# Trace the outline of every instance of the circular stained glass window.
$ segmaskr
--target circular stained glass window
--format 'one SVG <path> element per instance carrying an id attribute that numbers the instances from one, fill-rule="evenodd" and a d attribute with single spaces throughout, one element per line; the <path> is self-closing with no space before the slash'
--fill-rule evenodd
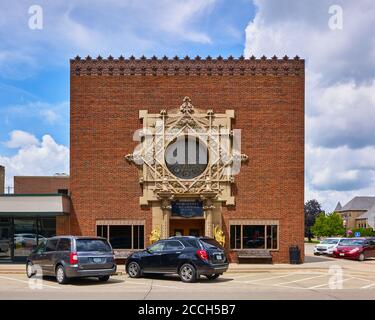
<path id="1" fill-rule="evenodd" d="M 192 136 L 185 135 L 177 138 L 168 145 L 165 151 L 165 160 L 168 170 L 175 176 L 181 179 L 192 179 L 202 174 L 205 170 L 208 164 L 208 151 L 206 146 L 199 138 Z"/>

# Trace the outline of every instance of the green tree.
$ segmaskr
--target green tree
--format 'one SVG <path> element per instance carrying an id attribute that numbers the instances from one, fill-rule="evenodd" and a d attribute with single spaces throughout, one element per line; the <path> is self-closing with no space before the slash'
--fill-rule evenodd
<path id="1" fill-rule="evenodd" d="M 343 225 L 343 221 L 340 215 L 334 212 L 332 213 L 327 215 L 324 213 L 322 213 L 317 217 L 313 226 L 311 229 L 314 234 L 319 237 L 342 236 L 345 234 L 345 229 Z"/>
<path id="2" fill-rule="evenodd" d="M 322 237 L 327 236 L 327 218 L 325 214 L 325 213 L 322 212 L 316 217 L 314 225 L 311 227 L 311 231 L 314 235 L 318 237 Z"/>
<path id="3" fill-rule="evenodd" d="M 316 217 L 321 213 L 324 212 L 321 208 L 321 204 L 315 199 L 314 199 L 307 201 L 304 206 L 305 224 L 305 236 L 308 237 L 309 242 L 311 242 L 312 233 L 311 227 L 314 225 Z"/>
<path id="4" fill-rule="evenodd" d="M 327 225 L 327 231 L 328 235 L 326 236 L 341 236 L 345 235 L 345 229 L 343 223 L 343 221 L 341 217 L 338 213 L 334 212 L 327 216 L 327 221 L 326 219 Z"/>

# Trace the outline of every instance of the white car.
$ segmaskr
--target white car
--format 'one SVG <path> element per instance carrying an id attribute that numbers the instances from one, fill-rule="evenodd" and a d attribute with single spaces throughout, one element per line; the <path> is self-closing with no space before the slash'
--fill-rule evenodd
<path id="1" fill-rule="evenodd" d="M 314 247 L 314 255 L 332 255 L 334 250 L 340 243 L 344 238 L 327 238 L 323 240 L 320 243 Z"/>

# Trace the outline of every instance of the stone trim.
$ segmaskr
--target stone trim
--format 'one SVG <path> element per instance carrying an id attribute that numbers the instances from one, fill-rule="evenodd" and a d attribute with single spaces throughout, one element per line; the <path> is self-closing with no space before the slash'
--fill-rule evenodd
<path id="1" fill-rule="evenodd" d="M 192 60 L 187 56 L 181 60 L 178 56 L 172 59 L 165 56 L 161 59 L 154 56 L 148 59 L 144 56 L 137 58 L 133 56 L 126 58 L 122 56 L 116 59 L 111 56 L 105 59 L 100 56 L 94 59 L 89 56 L 83 59 L 78 56 L 70 61 L 70 72 L 71 76 L 121 76 L 142 75 L 146 76 L 177 75 L 191 76 L 210 75 L 217 75 L 221 76 L 230 75 L 289 75 L 304 76 L 305 61 L 297 56 L 292 59 L 286 56 L 280 59 L 275 56 L 269 58 L 262 56 L 259 60 L 253 56 L 246 58 L 242 56 L 238 58 L 234 58 L 231 56 L 224 58 L 220 56 L 216 58 L 207 57 L 203 59 L 198 56 Z"/>
<path id="2" fill-rule="evenodd" d="M 229 220 L 229 225 L 279 225 L 279 220 L 269 220 L 251 219 L 233 219 Z"/>
<path id="3" fill-rule="evenodd" d="M 136 220 L 118 219 L 107 219 L 105 220 L 96 220 L 96 224 L 97 226 L 100 225 L 145 225 L 145 220 Z"/>

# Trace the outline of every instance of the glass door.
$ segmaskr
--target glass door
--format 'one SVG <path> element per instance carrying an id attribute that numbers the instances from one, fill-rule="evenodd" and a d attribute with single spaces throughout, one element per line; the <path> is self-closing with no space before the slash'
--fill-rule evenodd
<path id="1" fill-rule="evenodd" d="M 23 259 L 28 256 L 37 245 L 37 219 L 33 218 L 14 218 L 14 259 L 16 260 L 20 258 Z"/>
<path id="2" fill-rule="evenodd" d="M 12 241 L 11 232 L 11 219 L 9 218 L 0 218 L 0 260 L 11 259 L 11 239 Z"/>

